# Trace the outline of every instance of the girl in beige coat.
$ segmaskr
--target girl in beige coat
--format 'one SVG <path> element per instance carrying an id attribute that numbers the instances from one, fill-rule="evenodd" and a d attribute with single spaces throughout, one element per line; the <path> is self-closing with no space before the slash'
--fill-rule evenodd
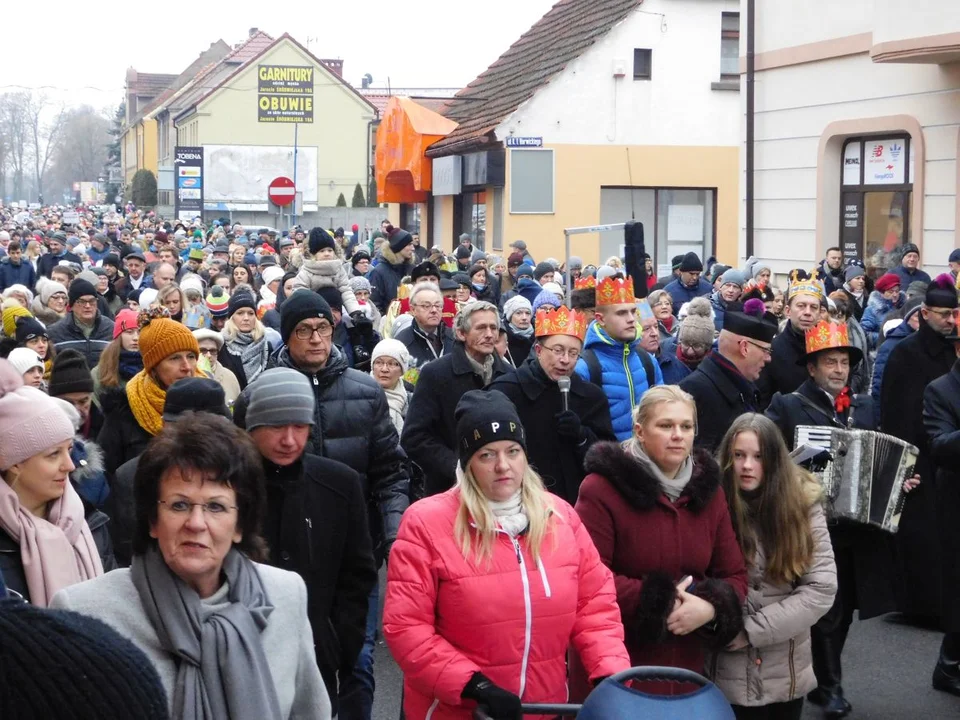
<path id="1" fill-rule="evenodd" d="M 743 414 L 730 426 L 719 448 L 718 458 L 732 523 L 748 565 L 749 585 L 744 611 L 744 630 L 723 651 L 707 656 L 706 672 L 728 698 L 738 719 L 798 720 L 802 715 L 803 696 L 817 685 L 812 666 L 810 627 L 831 608 L 837 588 L 836 568 L 817 481 L 793 464 L 776 424 L 760 414 Z"/>

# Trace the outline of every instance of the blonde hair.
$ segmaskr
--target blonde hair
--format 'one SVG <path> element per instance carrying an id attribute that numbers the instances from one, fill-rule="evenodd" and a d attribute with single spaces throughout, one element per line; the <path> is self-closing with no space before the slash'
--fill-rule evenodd
<path id="1" fill-rule="evenodd" d="M 187 305 L 185 294 L 176 284 L 171 283 L 158 292 L 156 303 L 162 306 L 165 306 L 165 300 L 171 295 L 176 293 L 180 295 L 181 307 L 181 313 L 186 311 Z"/>
<path id="2" fill-rule="evenodd" d="M 241 332 L 235 323 L 232 316 L 225 321 L 222 331 L 222 334 L 226 342 L 230 342 L 236 339 L 237 335 Z M 265 328 L 262 322 L 257 318 L 253 329 L 250 333 L 254 342 L 259 341 L 265 334 Z"/>
<path id="3" fill-rule="evenodd" d="M 459 463 L 456 470 L 457 484 L 460 490 L 460 504 L 454 524 L 454 537 L 466 560 L 473 554 L 478 565 L 481 560 L 491 561 L 497 536 L 497 524 L 486 497 L 482 492 L 469 466 L 465 470 Z M 551 517 L 557 518 L 553 511 L 552 497 L 545 487 L 541 478 L 528 464 L 523 475 L 521 491 L 521 502 L 529 521 L 525 535 L 530 553 L 539 562 L 542 544 L 547 532 Z"/>
<path id="4" fill-rule="evenodd" d="M 623 264 L 621 260 L 618 256 L 612 256 L 607 259 L 605 263 L 606 265 L 617 269 L 623 269 Z"/>
<path id="5" fill-rule="evenodd" d="M 675 402 L 684 403 L 692 410 L 695 427 L 697 423 L 697 408 L 693 397 L 676 385 L 660 385 L 649 389 L 644 393 L 640 402 L 634 410 L 633 421 L 635 425 L 644 425 L 651 415 L 656 407 L 665 403 Z"/>

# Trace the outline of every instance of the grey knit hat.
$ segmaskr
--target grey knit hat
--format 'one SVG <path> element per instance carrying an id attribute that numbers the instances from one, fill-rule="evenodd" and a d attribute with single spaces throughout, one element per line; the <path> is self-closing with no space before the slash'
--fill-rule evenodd
<path id="1" fill-rule="evenodd" d="M 298 371 L 288 368 L 275 368 L 264 371 L 245 391 L 249 400 L 245 418 L 246 431 L 262 426 L 305 425 L 315 425 L 314 415 L 315 401 L 312 388 L 306 377 Z"/>
<path id="2" fill-rule="evenodd" d="M 352 277 L 349 281 L 351 289 L 354 293 L 362 291 L 371 292 L 371 285 L 367 278 L 360 276 Z"/>
<path id="3" fill-rule="evenodd" d="M 711 346 L 715 336 L 715 325 L 711 316 L 712 312 L 709 300 L 705 298 L 697 298 L 689 302 L 687 309 L 687 315 L 681 324 L 678 333 L 678 341 L 686 345 L 702 345 Z"/>
<path id="4" fill-rule="evenodd" d="M 484 251 L 479 249 L 475 249 L 470 256 L 471 264 L 477 263 L 478 261 L 487 259 L 487 255 Z"/>

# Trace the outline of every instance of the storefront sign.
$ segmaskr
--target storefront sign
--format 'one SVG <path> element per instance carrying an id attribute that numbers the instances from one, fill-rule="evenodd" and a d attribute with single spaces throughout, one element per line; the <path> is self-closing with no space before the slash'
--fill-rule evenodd
<path id="1" fill-rule="evenodd" d="M 907 159 L 905 149 L 905 141 L 901 139 L 868 141 L 865 145 L 865 162 L 864 185 L 896 185 L 905 184 L 906 180 L 905 169 L 907 165 Z"/>
<path id="2" fill-rule="evenodd" d="M 203 147 L 185 147 L 177 146 L 175 150 L 174 168 L 176 168 L 177 186 L 175 197 L 175 214 L 178 219 L 185 220 L 202 215 L 203 205 Z"/>
<path id="3" fill-rule="evenodd" d="M 463 156 L 463 186 L 469 188 L 483 188 L 488 186 L 503 187 L 505 183 L 505 152 L 501 150 L 490 150 L 474 153 L 470 153 Z"/>
<path id="4" fill-rule="evenodd" d="M 524 137 L 508 136 L 505 140 L 505 145 L 509 148 L 539 148 L 543 146 L 543 141 L 542 137 Z"/>
<path id="5" fill-rule="evenodd" d="M 459 195 L 462 189 L 462 156 L 448 156 L 434 159 L 432 163 L 432 192 L 434 196 Z"/>
<path id="6" fill-rule="evenodd" d="M 863 257 L 863 237 L 861 217 L 862 213 L 862 202 L 863 194 L 859 192 L 844 192 L 842 198 L 843 224 L 841 234 L 841 248 L 845 261 Z"/>
<path id="7" fill-rule="evenodd" d="M 314 79 L 315 68 L 310 66 L 258 65 L 258 122 L 281 123 L 313 123 Z"/>
<path id="8" fill-rule="evenodd" d="M 861 185 L 860 170 L 861 142 L 850 142 L 845 147 L 843 163 L 843 185 Z"/>

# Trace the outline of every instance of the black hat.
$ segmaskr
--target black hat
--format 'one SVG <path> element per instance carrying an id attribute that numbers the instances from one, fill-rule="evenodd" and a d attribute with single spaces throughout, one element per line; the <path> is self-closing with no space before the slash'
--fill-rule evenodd
<path id="1" fill-rule="evenodd" d="M 66 712 L 78 720 L 117 720 L 129 718 L 144 720 L 165 720 L 169 717 L 166 693 L 154 666 L 139 648 L 106 624 L 94 618 L 68 611 L 42 608 L 27 603 L 8 600 L 0 603 L 0 665 L 3 669 L 4 682 L 0 688 L 0 705 L 6 718 L 54 717 Z"/>
<path id="2" fill-rule="evenodd" d="M 957 309 L 958 305 L 958 297 L 957 290 L 952 275 L 948 274 L 941 274 L 932 281 L 927 288 L 925 296 L 924 303 L 929 307 Z"/>
<path id="3" fill-rule="evenodd" d="M 144 255 L 141 251 L 135 249 L 123 255 L 125 260 L 135 259 L 145 263 L 146 259 Z"/>
<path id="4" fill-rule="evenodd" d="M 90 296 L 97 298 L 98 293 L 92 283 L 79 277 L 71 282 L 68 292 L 68 297 L 70 305 L 76 304 L 77 300 L 83 297 Z"/>
<path id="5" fill-rule="evenodd" d="M 762 301 L 754 299 L 745 303 L 743 311 L 727 311 L 724 315 L 722 330 L 763 342 L 771 343 L 778 332 L 778 325 L 765 316 L 765 307 Z"/>
<path id="6" fill-rule="evenodd" d="M 672 270 L 678 270 L 684 258 L 684 255 L 677 255 L 672 257 L 671 262 Z"/>
<path id="7" fill-rule="evenodd" d="M 315 292 L 326 301 L 332 310 L 336 310 L 342 312 L 343 306 L 342 294 L 336 287 L 330 286 L 324 286 L 315 291 Z"/>
<path id="8" fill-rule="evenodd" d="M 465 273 L 457 273 L 452 276 L 452 280 L 458 284 L 458 286 L 463 286 L 470 287 L 472 283 L 470 276 Z"/>
<path id="9" fill-rule="evenodd" d="M 703 266 L 701 261 L 695 252 L 688 252 L 683 256 L 678 269 L 682 272 L 703 272 Z"/>
<path id="10" fill-rule="evenodd" d="M 48 389 L 48 394 L 52 397 L 57 397 L 69 393 L 92 393 L 94 389 L 94 383 L 85 356 L 77 350 L 65 349 L 58 353 L 53 362 Z"/>
<path id="11" fill-rule="evenodd" d="M 405 230 L 391 226 L 387 226 L 387 236 L 391 252 L 398 253 L 413 242 L 412 235 Z"/>
<path id="12" fill-rule="evenodd" d="M 900 257 L 902 258 L 911 253 L 915 253 L 918 255 L 920 254 L 919 249 L 917 245 L 913 243 L 907 243 L 902 246 L 900 253 Z"/>
<path id="13" fill-rule="evenodd" d="M 471 390 L 462 395 L 456 407 L 455 412 L 459 457 L 461 467 L 466 468 L 469 461 L 476 452 L 489 443 L 506 440 L 516 441 L 526 450 L 525 433 L 515 406 L 507 396 L 496 390 Z"/>
<path id="14" fill-rule="evenodd" d="M 515 276 L 518 281 L 521 277 L 533 277 L 533 270 L 528 263 L 523 263 L 517 268 Z"/>
<path id="15" fill-rule="evenodd" d="M 439 289 L 442 291 L 449 291 L 458 289 L 459 285 L 458 283 L 451 279 L 446 277 L 441 277 L 439 281 Z"/>
<path id="16" fill-rule="evenodd" d="M 119 256 L 115 254 L 111 253 L 104 256 L 101 262 L 103 267 L 110 265 L 114 267 L 118 270 L 122 269 Z"/>
<path id="17" fill-rule="evenodd" d="M 252 293 L 245 290 L 241 290 L 231 295 L 228 305 L 228 317 L 232 317 L 237 311 L 243 308 L 248 308 L 256 312 L 257 306 L 256 300 Z"/>
<path id="18" fill-rule="evenodd" d="M 16 324 L 15 339 L 17 343 L 21 345 L 31 339 L 38 337 L 49 337 L 47 330 L 44 325 L 33 317 L 26 316 L 16 317 Z"/>
<path id="19" fill-rule="evenodd" d="M 179 416 L 188 411 L 205 412 L 223 416 L 228 419 L 233 419 L 226 405 L 225 392 L 220 383 L 213 379 L 197 377 L 188 377 L 175 381 L 167 391 L 163 411 L 163 422 L 174 422 L 178 420 Z"/>
<path id="20" fill-rule="evenodd" d="M 306 319 L 319 317 L 326 319 L 332 326 L 334 322 L 332 312 L 328 303 L 316 293 L 305 289 L 299 289 L 289 296 L 284 302 L 281 308 L 281 338 L 284 344 L 288 344 L 289 339 L 295 328 L 300 322 Z"/>
<path id="21" fill-rule="evenodd" d="M 436 264 L 428 261 L 424 261 L 413 268 L 410 275 L 413 282 L 415 282 L 419 279 L 425 277 L 434 277 L 439 279 L 441 275 L 440 271 Z"/>
<path id="22" fill-rule="evenodd" d="M 553 265 L 544 261 L 537 264 L 533 271 L 533 278 L 539 282 L 544 275 L 555 272 L 555 269 Z"/>
<path id="23" fill-rule="evenodd" d="M 315 227 L 310 230 L 308 240 L 308 249 L 311 255 L 314 255 L 323 249 L 327 248 L 335 250 L 336 246 L 335 240 L 327 231 L 320 227 Z"/>
<path id="24" fill-rule="evenodd" d="M 350 259 L 351 264 L 355 267 L 357 263 L 363 260 L 370 260 L 371 258 L 370 254 L 366 250 L 358 249 L 353 254 Z"/>
<path id="25" fill-rule="evenodd" d="M 455 256 L 457 260 L 471 259 L 472 252 L 468 246 L 464 245 L 459 245 L 455 252 Z"/>
<path id="26" fill-rule="evenodd" d="M 472 279 L 474 275 L 478 272 L 483 271 L 487 274 L 487 269 L 485 266 L 478 263 L 474 263 L 474 264 L 470 266 L 466 274 Z"/>

